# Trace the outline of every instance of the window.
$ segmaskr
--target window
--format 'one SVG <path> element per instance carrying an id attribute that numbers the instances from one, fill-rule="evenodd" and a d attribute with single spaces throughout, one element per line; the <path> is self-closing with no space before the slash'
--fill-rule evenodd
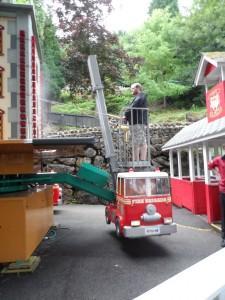
<path id="1" fill-rule="evenodd" d="M 11 49 L 16 49 L 17 47 L 17 36 L 15 35 L 11 35 Z"/>
<path id="2" fill-rule="evenodd" d="M 15 63 L 11 63 L 11 78 L 17 78 L 17 64 Z"/>
<path id="3" fill-rule="evenodd" d="M 18 128 L 17 130 L 18 126 L 16 122 L 12 122 L 11 125 L 11 138 L 15 138 L 15 140 L 18 136 L 17 132 Z"/>
<path id="4" fill-rule="evenodd" d="M 4 28 L 1 24 L 0 27 L 0 55 L 4 55 L 3 50 L 3 32 Z"/>
<path id="5" fill-rule="evenodd" d="M 17 93 L 13 92 L 11 92 L 11 107 L 13 108 L 17 108 Z"/>
<path id="6" fill-rule="evenodd" d="M 145 196 L 146 194 L 146 182 L 145 178 L 128 178 L 130 179 L 126 179 L 126 196 L 130 197 L 131 196 Z"/>
<path id="7" fill-rule="evenodd" d="M 3 77 L 4 67 L 3 69 L 0 65 L 0 98 L 1 98 L 5 97 L 3 95 Z"/>
<path id="8" fill-rule="evenodd" d="M 170 194 L 169 182 L 168 178 L 128 178 L 130 179 L 126 179 L 126 196 L 130 197 L 141 196 L 150 196 L 159 195 Z"/>
<path id="9" fill-rule="evenodd" d="M 157 195 L 170 194 L 169 182 L 168 178 L 154 178 L 156 179 L 151 179 L 151 191 L 152 195 Z"/>

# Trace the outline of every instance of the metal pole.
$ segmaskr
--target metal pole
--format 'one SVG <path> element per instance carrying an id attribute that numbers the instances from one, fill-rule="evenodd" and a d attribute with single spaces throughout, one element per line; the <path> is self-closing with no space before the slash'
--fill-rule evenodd
<path id="1" fill-rule="evenodd" d="M 178 168 L 178 176 L 181 180 L 182 178 L 182 170 L 181 155 L 181 151 L 179 148 L 177 151 Z"/>
<path id="2" fill-rule="evenodd" d="M 196 155 L 197 169 L 197 176 L 200 177 L 201 176 L 200 167 L 200 160 L 199 153 L 199 149 L 197 146 L 196 151 Z"/>
<path id="3" fill-rule="evenodd" d="M 188 150 L 189 158 L 189 170 L 190 180 L 192 183 L 195 179 L 195 175 L 194 162 L 193 150 L 192 146 L 189 146 L 189 152 Z"/>
<path id="4" fill-rule="evenodd" d="M 223 82 L 225 79 L 225 75 L 224 68 L 225 67 L 221 66 L 221 78 Z"/>
<path id="5" fill-rule="evenodd" d="M 99 117 L 100 125 L 103 137 L 105 148 L 105 156 L 110 159 L 110 163 L 112 171 L 112 172 L 116 172 L 118 168 L 117 169 L 117 164 L 113 143 L 111 132 L 109 125 L 106 106 L 105 101 L 103 89 L 104 89 L 101 81 L 97 60 L 96 55 L 90 55 L 88 58 L 88 65 L 91 81 L 93 91 L 96 93 L 96 103 Z"/>
<path id="6" fill-rule="evenodd" d="M 169 154 L 170 168 L 170 176 L 173 177 L 174 177 L 174 170 L 173 155 L 173 150 L 169 150 Z"/>
<path id="7" fill-rule="evenodd" d="M 206 142 L 204 142 L 203 145 L 203 153 L 204 169 L 205 183 L 208 184 L 210 183 L 210 173 L 208 167 L 209 155 L 208 146 Z"/>

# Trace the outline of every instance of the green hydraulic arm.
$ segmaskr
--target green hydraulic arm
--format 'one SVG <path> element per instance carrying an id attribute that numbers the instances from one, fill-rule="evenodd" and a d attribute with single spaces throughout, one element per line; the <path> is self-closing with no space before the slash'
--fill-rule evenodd
<path id="1" fill-rule="evenodd" d="M 0 182 L 0 193 L 12 192 L 14 191 L 16 192 L 28 189 L 27 185 L 32 184 L 41 184 L 41 185 L 45 184 L 50 185 L 58 183 L 59 184 L 67 184 L 74 188 L 85 191 L 102 199 L 108 202 L 112 202 L 115 200 L 115 196 L 114 192 L 105 188 L 100 185 L 97 185 L 92 182 L 86 180 L 77 176 L 71 175 L 67 173 L 41 173 L 37 174 L 30 174 L 20 175 L 17 177 L 9 176 L 5 176 Z"/>

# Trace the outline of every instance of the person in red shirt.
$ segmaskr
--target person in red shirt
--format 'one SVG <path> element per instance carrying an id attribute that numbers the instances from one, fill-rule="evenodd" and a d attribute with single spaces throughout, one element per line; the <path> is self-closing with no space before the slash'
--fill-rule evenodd
<path id="1" fill-rule="evenodd" d="M 225 155 L 221 156 L 218 156 L 208 163 L 208 167 L 210 170 L 215 169 L 217 173 L 218 173 L 220 178 L 219 183 L 220 204 L 221 206 L 221 234 L 222 238 L 221 247 L 225 247 Z M 224 150 L 225 148 L 225 143 L 223 146 Z"/>

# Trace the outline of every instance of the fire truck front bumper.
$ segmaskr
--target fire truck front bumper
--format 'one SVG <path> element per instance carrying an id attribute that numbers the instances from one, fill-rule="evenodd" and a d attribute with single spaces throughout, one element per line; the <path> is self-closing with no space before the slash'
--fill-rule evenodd
<path id="1" fill-rule="evenodd" d="M 123 229 L 123 236 L 127 238 L 133 238 L 149 236 L 158 235 L 167 235 L 178 232 L 177 231 L 177 227 L 176 223 L 170 223 L 172 224 L 165 225 L 163 224 L 151 226 L 139 226 L 135 227 L 129 226 L 124 226 Z"/>

